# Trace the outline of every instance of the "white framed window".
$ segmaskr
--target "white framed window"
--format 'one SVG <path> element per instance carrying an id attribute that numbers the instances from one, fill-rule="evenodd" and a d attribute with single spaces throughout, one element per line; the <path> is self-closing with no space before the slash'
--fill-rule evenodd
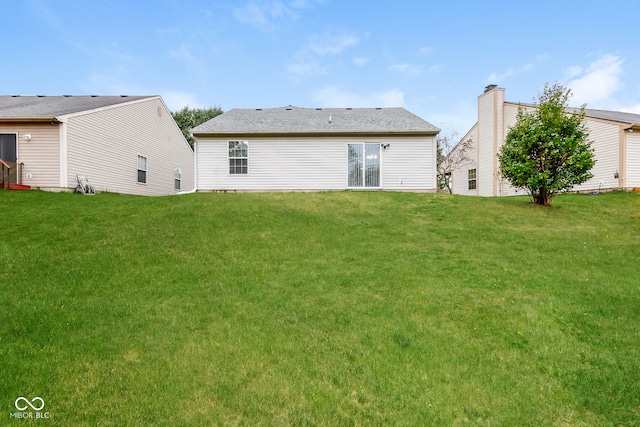
<path id="1" fill-rule="evenodd" d="M 468 172 L 468 189 L 471 190 L 475 190 L 477 187 L 477 170 L 475 169 L 469 169 Z"/>
<path id="2" fill-rule="evenodd" d="M 359 143 L 355 144 L 348 144 L 348 187 L 353 188 L 373 188 L 380 187 L 380 180 L 381 164 L 380 147 L 380 143 Z"/>
<path id="3" fill-rule="evenodd" d="M 181 188 L 181 170 L 180 168 L 176 168 L 174 171 L 174 189 L 176 190 L 180 190 Z"/>
<path id="4" fill-rule="evenodd" d="M 248 175 L 248 141 L 228 141 L 229 174 L 235 175 L 239 174 L 242 175 Z"/>
<path id="5" fill-rule="evenodd" d="M 139 183 L 146 184 L 147 182 L 147 170 L 148 166 L 147 157 L 138 154 L 137 159 L 137 182 Z"/>

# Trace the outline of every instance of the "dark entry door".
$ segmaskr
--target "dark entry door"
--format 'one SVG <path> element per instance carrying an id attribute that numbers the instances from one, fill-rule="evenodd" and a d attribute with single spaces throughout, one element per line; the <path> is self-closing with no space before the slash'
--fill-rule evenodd
<path id="1" fill-rule="evenodd" d="M 17 173 L 17 134 L 0 134 L 0 158 L 11 167 L 10 171 L 9 180 L 10 183 L 16 183 Z M 3 178 L 6 180 L 6 172 L 5 170 Z"/>

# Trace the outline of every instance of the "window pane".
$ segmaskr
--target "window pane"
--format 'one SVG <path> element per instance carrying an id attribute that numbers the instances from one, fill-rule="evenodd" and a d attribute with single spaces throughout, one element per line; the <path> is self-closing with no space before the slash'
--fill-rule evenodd
<path id="1" fill-rule="evenodd" d="M 380 187 L 380 144 L 365 144 L 365 187 Z"/>
<path id="2" fill-rule="evenodd" d="M 348 187 L 363 187 L 363 144 L 348 144 Z"/>
<path id="3" fill-rule="evenodd" d="M 229 158 L 236 157 L 248 157 L 248 144 L 244 141 L 229 141 Z"/>
<path id="4" fill-rule="evenodd" d="M 138 182 L 141 183 L 146 183 L 146 171 L 142 170 L 138 170 Z"/>
<path id="5" fill-rule="evenodd" d="M 229 168 L 230 166 L 229 173 L 232 174 L 247 174 L 248 172 L 248 160 L 246 159 L 229 159 Z"/>
<path id="6" fill-rule="evenodd" d="M 247 150 L 248 147 L 246 143 L 242 141 L 240 141 L 238 145 L 237 153 L 237 157 L 245 157 L 245 159 L 248 155 Z"/>
<path id="7" fill-rule="evenodd" d="M 147 168 L 147 158 L 143 156 L 138 156 L 138 169 L 146 170 Z"/>

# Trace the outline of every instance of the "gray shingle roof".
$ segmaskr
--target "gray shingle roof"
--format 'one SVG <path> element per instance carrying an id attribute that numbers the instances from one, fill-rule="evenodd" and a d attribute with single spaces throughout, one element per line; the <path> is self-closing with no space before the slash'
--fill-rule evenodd
<path id="1" fill-rule="evenodd" d="M 640 114 L 629 113 L 623 112 L 602 110 L 590 109 L 585 109 L 585 116 L 588 117 L 601 119 L 624 123 L 633 124 L 640 124 Z M 572 109 L 576 111 L 579 109 Z"/>
<path id="2" fill-rule="evenodd" d="M 585 109 L 585 116 L 591 118 L 606 120 L 633 125 L 634 124 L 640 124 L 640 114 L 606 110 L 590 109 Z M 567 110 L 572 113 L 578 112 L 580 108 L 569 107 Z M 535 107 L 535 105 L 530 103 L 520 103 L 521 105 L 529 107 Z M 511 102 L 511 104 L 519 104 Z"/>
<path id="3" fill-rule="evenodd" d="M 0 118 L 42 118 L 53 117 L 90 110 L 146 98 L 150 98 L 147 96 L 26 96 L 11 95 L 7 96 L 0 96 Z"/>
<path id="4" fill-rule="evenodd" d="M 280 108 L 264 109 L 233 109 L 210 120 L 198 126 L 191 130 L 194 135 L 219 134 L 257 134 L 324 133 L 329 134 L 370 133 L 429 134 L 436 134 L 440 129 L 403 108 L 304 108 L 289 106 Z"/>

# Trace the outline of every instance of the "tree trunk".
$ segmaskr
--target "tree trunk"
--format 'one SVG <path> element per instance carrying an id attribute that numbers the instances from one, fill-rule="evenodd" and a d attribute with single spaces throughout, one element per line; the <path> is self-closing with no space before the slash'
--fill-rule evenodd
<path id="1" fill-rule="evenodd" d="M 540 189 L 538 193 L 534 195 L 534 202 L 537 204 L 545 206 L 551 206 L 551 201 L 552 195 L 544 189 Z"/>

